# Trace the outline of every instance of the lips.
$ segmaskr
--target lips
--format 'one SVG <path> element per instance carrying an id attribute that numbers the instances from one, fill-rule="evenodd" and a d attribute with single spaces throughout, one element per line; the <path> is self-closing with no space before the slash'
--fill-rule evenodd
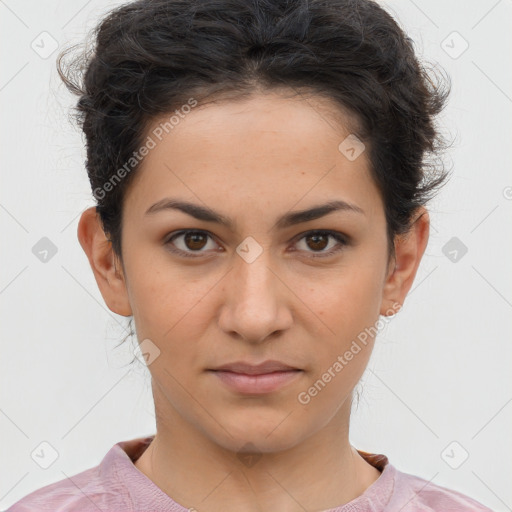
<path id="1" fill-rule="evenodd" d="M 278 361 L 270 360 L 256 365 L 243 362 L 237 362 L 226 364 L 212 370 L 215 371 L 225 371 L 239 374 L 252 375 L 260 375 L 278 372 L 282 372 L 300 370 L 300 369 L 283 363 Z"/>
<path id="2" fill-rule="evenodd" d="M 233 392 L 244 395 L 263 395 L 275 392 L 285 387 L 300 377 L 303 372 L 303 370 L 278 361 L 272 361 L 270 360 L 256 365 L 243 362 L 236 362 L 220 366 L 210 371 L 226 388 Z"/>

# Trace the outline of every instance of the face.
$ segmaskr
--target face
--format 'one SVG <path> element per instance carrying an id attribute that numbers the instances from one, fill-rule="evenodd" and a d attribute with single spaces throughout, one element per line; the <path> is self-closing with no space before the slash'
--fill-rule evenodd
<path id="1" fill-rule="evenodd" d="M 219 446 L 236 451 L 251 442 L 263 453 L 291 448 L 331 425 L 346 425 L 352 391 L 366 367 L 374 343 L 375 325 L 391 304 L 390 266 L 383 201 L 371 177 L 366 152 L 351 160 L 338 148 L 350 131 L 327 116 L 332 106 L 320 101 L 284 98 L 274 93 L 243 100 L 195 107 L 149 151 L 125 198 L 123 209 L 123 292 L 133 315 L 139 342 L 147 343 L 158 421 L 191 429 Z M 338 209 L 312 210 L 338 201 Z M 253 367 L 270 360 L 275 362 L 261 368 Z M 296 215 L 310 209 L 310 215 Z"/>

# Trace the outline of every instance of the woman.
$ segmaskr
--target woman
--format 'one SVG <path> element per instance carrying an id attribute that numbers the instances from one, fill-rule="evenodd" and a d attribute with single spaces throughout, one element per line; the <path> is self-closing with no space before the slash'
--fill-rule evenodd
<path id="1" fill-rule="evenodd" d="M 350 413 L 355 387 L 369 362 L 380 320 L 398 313 L 410 289 L 429 238 L 429 216 L 425 204 L 447 177 L 441 168 L 428 169 L 426 157 L 438 154 L 443 144 L 433 122 L 445 103 L 448 90 L 418 63 L 410 42 L 393 19 L 373 1 L 216 1 L 142 0 L 116 8 L 98 26 L 95 53 L 86 56 L 83 84 L 75 84 L 58 65 L 66 85 L 79 96 L 78 117 L 87 139 L 87 168 L 96 204 L 82 214 L 77 232 L 107 306 L 117 314 L 133 318 L 141 350 L 151 373 L 157 423 L 156 435 L 117 443 L 98 466 L 29 494 L 8 510 L 225 511 L 489 511 L 472 498 L 397 470 L 384 455 L 357 450 L 349 442 Z"/>

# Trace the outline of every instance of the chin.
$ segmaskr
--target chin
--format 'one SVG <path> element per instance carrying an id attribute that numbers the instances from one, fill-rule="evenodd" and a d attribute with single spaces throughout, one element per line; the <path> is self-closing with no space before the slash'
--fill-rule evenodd
<path id="1" fill-rule="evenodd" d="M 285 451 L 294 447 L 308 436 L 304 429 L 305 425 L 297 423 L 297 419 L 293 419 L 293 414 L 289 415 L 289 411 L 276 411 L 266 414 L 255 409 L 252 414 L 246 411 L 229 417 L 225 414 L 222 423 L 222 429 L 218 424 L 215 433 L 211 432 L 209 437 L 217 444 L 228 450 L 238 453 L 272 453 Z"/>

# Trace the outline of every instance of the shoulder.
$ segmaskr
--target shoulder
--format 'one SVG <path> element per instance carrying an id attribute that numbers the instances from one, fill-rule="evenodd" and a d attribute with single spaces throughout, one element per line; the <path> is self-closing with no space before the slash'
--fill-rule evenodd
<path id="1" fill-rule="evenodd" d="M 121 510 L 126 511 L 133 510 L 131 500 L 121 480 L 117 478 L 116 474 L 110 471 L 104 471 L 105 465 L 99 465 L 82 472 L 37 489 L 24 497 L 9 508 L 4 512 L 32 512 L 36 511 L 69 512 L 98 512 L 98 510 Z"/>
<path id="2" fill-rule="evenodd" d="M 460 492 L 437 484 L 417 476 L 399 471 L 393 467 L 394 477 L 394 488 L 392 497 L 384 511 L 389 512 L 397 510 L 404 512 L 493 512 L 492 510 L 474 499 Z"/>

